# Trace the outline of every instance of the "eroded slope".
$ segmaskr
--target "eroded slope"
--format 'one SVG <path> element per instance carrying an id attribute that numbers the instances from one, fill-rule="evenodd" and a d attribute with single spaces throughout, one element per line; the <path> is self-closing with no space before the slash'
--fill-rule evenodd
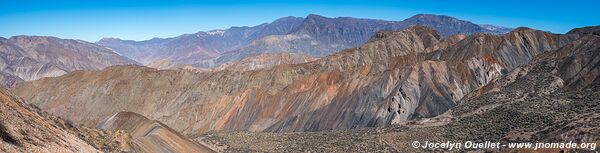
<path id="1" fill-rule="evenodd" d="M 187 152 L 203 153 L 214 152 L 213 150 L 204 146 L 191 141 L 187 138 L 159 122 L 151 120 L 138 114 L 131 112 L 118 112 L 97 126 L 101 129 L 114 130 L 122 130 L 128 133 L 132 139 L 129 143 L 131 144 L 134 152 L 143 152 L 147 153 L 154 152 L 178 152 L 182 153 Z"/>
<path id="2" fill-rule="evenodd" d="M 559 49 L 541 54 L 533 58 L 531 62 L 517 68 L 470 95 L 449 111 L 437 117 L 415 121 L 406 122 L 396 126 L 381 129 L 371 128 L 331 132 L 263 133 L 222 131 L 218 132 L 211 132 L 200 137 L 196 140 L 222 145 L 229 152 L 247 151 L 252 152 L 428 152 L 436 151 L 444 153 L 448 149 L 424 149 L 412 147 L 413 141 L 446 142 L 485 141 L 500 142 L 504 144 L 508 142 L 555 142 L 600 143 L 600 69 L 600 36 L 585 36 Z M 511 149 L 504 146 L 501 150 L 491 149 L 487 151 L 518 152 L 595 152 L 589 149 Z M 472 150 L 455 150 L 457 152 L 464 152 Z M 472 149 L 480 151 L 486 151 L 479 149 Z"/>
<path id="3" fill-rule="evenodd" d="M 388 31 L 378 32 L 363 46 L 345 50 L 318 60 L 302 64 L 276 66 L 272 68 L 241 72 L 221 71 L 210 73 L 196 73 L 184 70 L 158 70 L 134 66 L 118 66 L 99 71 L 71 73 L 65 76 L 24 83 L 17 86 L 14 91 L 19 95 L 45 110 L 78 123 L 94 126 L 104 118 L 122 110 L 135 112 L 162 122 L 183 134 L 195 134 L 210 130 L 224 129 L 258 131 L 300 131 L 337 130 L 364 127 L 385 127 L 408 120 L 431 117 L 441 114 L 456 105 L 463 96 L 521 65 L 528 63 L 532 57 L 546 51 L 555 49 L 575 39 L 578 35 L 560 35 L 524 28 L 517 29 L 503 36 L 476 34 L 463 39 L 459 36 L 442 39 L 434 30 L 418 25 L 402 31 Z M 89 115 L 84 116 L 76 115 L 83 112 Z"/>
<path id="4" fill-rule="evenodd" d="M 66 130 L 57 126 L 52 120 L 41 116 L 32 109 L 11 95 L 5 89 L 0 89 L 0 152 L 101 152 L 76 136 L 70 133 Z"/>

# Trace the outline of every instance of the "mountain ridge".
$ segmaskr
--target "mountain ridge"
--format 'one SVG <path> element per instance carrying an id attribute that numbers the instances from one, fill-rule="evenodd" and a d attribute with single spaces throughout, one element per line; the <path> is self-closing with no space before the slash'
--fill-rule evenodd
<path id="1" fill-rule="evenodd" d="M 68 72 L 78 70 L 98 70 L 113 65 L 137 64 L 137 62 L 121 56 L 114 51 L 98 45 L 80 40 L 68 39 L 61 39 L 56 37 L 44 36 L 28 36 L 22 35 L 20 36 L 14 36 L 7 39 L 2 37 L 0 40 L 0 53 L 2 57 L 0 61 L 0 71 L 2 71 L 2 86 L 8 87 L 13 86 L 16 82 L 35 80 L 44 77 L 52 77 L 59 76 Z"/>
<path id="2" fill-rule="evenodd" d="M 223 52 L 239 46 L 260 37 L 267 35 L 287 34 L 294 25 L 301 22 L 300 18 L 292 17 L 285 17 L 276 20 L 270 23 L 266 23 L 255 26 L 232 27 L 224 30 L 217 30 L 219 34 L 214 33 L 214 30 L 205 32 L 201 31 L 193 34 L 184 34 L 176 37 L 166 38 L 157 38 L 141 41 L 125 40 L 110 38 L 102 39 L 95 43 L 120 51 L 124 55 L 142 63 L 146 64 L 157 59 L 167 59 L 176 64 L 188 64 L 192 61 L 206 59 L 214 57 Z"/>
<path id="3" fill-rule="evenodd" d="M 424 14 L 416 15 L 403 21 L 388 21 L 377 19 L 369 19 L 346 17 L 340 17 L 330 18 L 314 14 L 310 14 L 303 18 L 297 17 L 283 17 L 272 22 L 254 26 L 232 27 L 228 29 L 214 30 L 192 34 L 186 34 L 175 37 L 154 39 L 142 41 L 138 41 L 111 39 L 102 39 L 96 43 L 113 49 L 141 63 L 147 64 L 155 60 L 166 59 L 175 64 L 192 64 L 197 67 L 211 68 L 247 57 L 254 56 L 265 53 L 275 53 L 284 52 L 305 54 L 313 56 L 325 56 L 343 49 L 355 47 L 364 43 L 378 30 L 400 30 L 416 24 L 423 24 L 442 31 L 443 36 L 461 33 L 469 35 L 475 32 L 489 32 L 501 35 L 502 32 L 485 29 L 476 24 L 447 16 Z M 219 31 L 220 35 L 207 35 L 212 31 Z M 219 37 L 226 36 L 229 32 L 232 36 L 227 39 Z M 188 47 L 176 47 L 175 44 L 183 45 Z M 212 40 L 224 40 L 219 43 Z M 228 47 L 217 47 L 224 45 Z"/>
<path id="4" fill-rule="evenodd" d="M 202 145 L 197 144 L 158 121 L 151 120 L 139 114 L 131 112 L 117 112 L 117 113 L 109 117 L 97 126 L 99 129 L 112 130 L 122 130 L 128 133 L 132 138 L 129 144 L 133 146 L 133 152 L 200 152 L 205 153 L 214 152 L 213 150 Z"/>
<path id="5" fill-rule="evenodd" d="M 534 56 L 545 51 L 552 50 L 577 38 L 575 35 L 558 35 L 530 29 L 518 29 L 502 36 L 483 34 L 472 35 L 462 39 L 460 35 L 454 37 L 442 38 L 433 29 L 421 26 L 414 26 L 402 31 L 383 31 L 378 33 L 366 45 L 341 51 L 311 62 L 240 72 L 226 70 L 206 73 L 198 73 L 182 70 L 160 70 L 131 66 L 115 66 L 101 71 L 72 73 L 58 78 L 50 78 L 18 85 L 14 91 L 21 96 L 44 109 L 78 123 L 94 124 L 102 120 L 96 116 L 107 116 L 118 110 L 101 106 L 112 106 L 138 113 L 161 122 L 184 134 L 195 134 L 208 130 L 239 130 L 281 132 L 303 131 L 338 130 L 366 127 L 385 127 L 411 120 L 436 116 L 455 106 L 464 95 L 490 82 L 497 77 L 505 74 L 516 66 L 526 64 Z M 88 112 L 89 116 L 81 117 L 69 115 L 79 111 Z M 56 107 L 66 105 L 76 105 L 85 107 L 70 109 Z M 75 92 L 82 93 L 80 97 L 63 97 Z M 490 46 L 494 50 L 489 50 L 481 44 L 497 44 Z M 510 58 L 518 55 L 526 55 L 521 58 Z M 44 95 L 54 97 L 46 100 Z M 456 56 L 458 60 L 446 57 Z M 167 100 L 163 97 L 176 97 Z M 33 92 L 46 94 L 29 94 Z"/>
<path id="6" fill-rule="evenodd" d="M 330 18 L 314 14 L 309 14 L 302 23 L 292 30 L 289 34 L 283 35 L 268 36 L 253 42 L 236 50 L 228 51 L 223 53 L 218 57 L 195 63 L 195 66 L 208 68 L 216 66 L 243 58 L 254 56 L 265 53 L 273 53 L 282 52 L 297 53 L 318 56 L 324 56 L 332 54 L 340 50 L 359 46 L 368 41 L 374 33 L 380 30 L 401 30 L 409 27 L 413 25 L 422 25 L 443 31 L 442 36 L 446 36 L 463 33 L 468 35 L 477 32 L 491 32 L 495 34 L 501 34 L 501 32 L 494 32 L 483 29 L 479 25 L 466 21 L 447 16 L 426 14 L 419 14 L 402 21 L 389 21 L 374 19 L 369 19 L 346 17 L 342 17 Z"/>
<path id="7" fill-rule="evenodd" d="M 351 152 L 355 151 L 366 152 L 386 151 L 391 152 L 425 152 L 440 151 L 469 152 L 473 151 L 482 152 L 593 152 L 597 146 L 585 148 L 516 148 L 502 147 L 498 149 L 488 148 L 467 148 L 439 149 L 416 147 L 406 144 L 434 142 L 490 141 L 502 144 L 529 142 L 552 142 L 599 143 L 600 138 L 598 125 L 600 116 L 599 108 L 600 78 L 598 74 L 600 57 L 600 37 L 587 35 L 580 38 L 560 48 L 537 55 L 530 63 L 520 66 L 489 84 L 479 89 L 487 91 L 481 93 L 477 91 L 471 93 L 478 94 L 463 98 L 458 105 L 442 115 L 436 117 L 406 122 L 386 128 L 372 128 L 354 129 L 342 131 L 330 131 L 287 133 L 280 133 L 233 131 L 213 131 L 198 137 L 196 141 L 204 141 L 227 146 L 225 152 L 259 151 L 270 152 L 293 152 L 297 151 L 318 152 Z M 580 79 L 588 80 L 583 84 L 570 84 Z M 579 87 L 573 90 L 569 84 Z M 591 77 L 572 77 L 572 76 L 590 76 Z"/>

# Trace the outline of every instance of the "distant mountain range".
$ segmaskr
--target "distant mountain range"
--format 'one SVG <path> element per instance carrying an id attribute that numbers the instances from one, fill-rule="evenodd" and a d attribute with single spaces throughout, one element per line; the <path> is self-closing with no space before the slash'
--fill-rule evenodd
<path id="1" fill-rule="evenodd" d="M 344 49 L 358 46 L 365 43 L 376 32 L 382 30 L 401 30 L 413 25 L 423 25 L 437 30 L 444 37 L 456 34 L 463 34 L 468 35 L 479 32 L 498 34 L 503 34 L 511 30 L 510 28 L 488 25 L 481 25 L 447 16 L 439 15 L 419 14 L 402 21 L 389 21 L 370 19 L 362 19 L 347 17 L 329 18 L 313 14 L 304 18 L 294 17 L 287 17 L 253 27 L 234 27 L 222 30 L 215 30 L 182 35 L 177 37 L 161 39 L 159 38 L 143 41 L 122 40 L 114 38 L 105 38 L 96 43 L 111 48 L 125 56 L 144 64 L 148 64 L 156 60 L 167 60 L 172 63 L 179 64 L 192 64 L 197 67 L 208 68 L 218 67 L 222 64 L 233 62 L 243 58 L 255 56 L 266 53 L 291 53 L 322 57 Z"/>
<path id="2" fill-rule="evenodd" d="M 177 37 L 135 41 L 106 38 L 94 43 L 76 40 L 42 36 L 18 36 L 0 39 L 0 82 L 11 91 L 0 88 L 0 152 L 180 152 L 418 152 L 431 151 L 406 146 L 416 140 L 429 140 L 438 142 L 491 140 L 504 142 L 521 141 L 533 142 L 572 141 L 598 142 L 600 130 L 600 26 L 576 28 L 565 34 L 556 34 L 524 27 L 514 29 L 491 25 L 480 25 L 442 15 L 419 14 L 402 21 L 390 21 L 344 17 L 330 18 L 312 14 L 304 18 L 287 17 L 253 27 L 240 27 L 181 35 Z"/>
<path id="3" fill-rule="evenodd" d="M 0 52 L 2 56 L 0 63 L 0 81 L 4 87 L 10 87 L 18 82 L 34 80 L 44 77 L 50 77 L 59 76 L 75 70 L 99 70 L 112 65 L 140 64 L 162 69 L 173 69 L 178 68 L 193 69 L 203 71 L 222 70 L 229 65 L 240 65 L 248 68 L 236 68 L 240 70 L 247 70 L 271 67 L 280 63 L 294 64 L 303 61 L 298 59 L 306 57 L 317 58 L 332 54 L 343 49 L 357 46 L 366 43 L 375 32 L 382 30 L 400 30 L 416 24 L 430 27 L 439 31 L 442 36 L 448 36 L 454 34 L 463 34 L 467 35 L 479 32 L 498 34 L 506 33 L 509 28 L 487 25 L 480 25 L 446 16 L 438 15 L 419 14 L 402 21 L 390 21 L 344 17 L 332 18 L 311 14 L 304 18 L 296 17 L 283 17 L 272 22 L 250 27 L 232 27 L 228 29 L 186 34 L 171 38 L 156 38 L 144 41 L 121 40 L 116 38 L 104 38 L 95 44 L 84 41 L 41 36 L 16 36 L 8 39 L 0 38 Z M 252 58 L 263 61 L 262 63 L 250 62 Z M 247 59 L 244 64 L 236 63 L 243 59 Z M 281 56 L 269 56 L 278 54 Z"/>
<path id="4" fill-rule="evenodd" d="M 110 49 L 91 43 L 79 40 L 63 39 L 54 37 L 34 36 L 15 36 L 8 39 L 0 37 L 0 82 L 2 86 L 11 86 L 18 82 L 34 80 L 44 77 L 53 77 L 62 75 L 75 70 L 99 70 L 109 66 L 116 65 L 137 64 L 137 62 L 122 56 Z"/>
<path id="5" fill-rule="evenodd" d="M 381 31 L 376 33 L 363 45 L 338 52 L 306 63 L 278 65 L 274 67 L 241 72 L 228 70 L 200 73 L 187 70 L 159 70 L 138 66 L 114 66 L 100 71 L 71 73 L 58 77 L 23 83 L 16 86 L 13 91 L 28 101 L 52 113 L 84 125 L 95 125 L 108 116 L 122 110 L 131 111 L 165 123 L 179 132 L 190 135 L 198 134 L 210 130 L 237 130 L 278 132 L 339 130 L 366 127 L 386 127 L 411 120 L 434 117 L 454 108 L 462 98 L 520 66 L 527 64 L 537 55 L 560 48 L 578 39 L 580 34 L 554 34 L 527 28 L 518 28 L 503 35 L 484 33 L 443 37 L 430 27 L 412 26 L 401 31 Z M 87 106 L 69 108 L 61 106 Z M 86 112 L 86 116 L 74 115 Z"/>
<path id="6" fill-rule="evenodd" d="M 155 38 L 150 40 L 142 41 L 121 40 L 117 38 L 106 38 L 102 39 L 96 43 L 113 49 L 125 56 L 133 59 L 143 64 L 147 64 L 156 60 L 167 59 L 171 62 L 179 64 L 184 63 L 193 63 L 197 61 L 213 58 L 218 56 L 223 52 L 236 49 L 257 39 L 270 35 L 281 35 L 289 33 L 293 29 L 302 23 L 303 18 L 291 17 L 285 17 L 268 24 L 267 23 L 251 27 L 234 27 L 224 30 L 214 30 L 206 32 L 200 32 L 193 34 L 185 34 L 177 37 L 169 38 Z"/>

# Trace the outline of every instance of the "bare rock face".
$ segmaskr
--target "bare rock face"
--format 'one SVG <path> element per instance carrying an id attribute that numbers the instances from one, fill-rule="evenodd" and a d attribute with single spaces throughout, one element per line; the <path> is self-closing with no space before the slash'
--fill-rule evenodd
<path id="1" fill-rule="evenodd" d="M 204 146 L 198 144 L 181 135 L 167 126 L 157 121 L 151 120 L 141 115 L 131 112 L 119 112 L 108 118 L 97 126 L 101 129 L 112 130 L 122 130 L 128 133 L 132 139 L 130 143 L 134 152 L 142 152 L 149 153 L 154 152 L 158 153 L 165 152 L 195 152 L 199 153 L 204 152 L 214 152 L 214 151 Z"/>
<path id="2" fill-rule="evenodd" d="M 460 142 L 471 141 L 482 142 L 487 141 L 505 143 L 512 142 L 553 142 L 600 143 L 600 83 L 600 37 L 593 35 L 582 35 L 581 37 L 557 49 L 544 52 L 534 56 L 529 62 L 516 68 L 466 96 L 454 107 L 445 113 L 436 117 L 406 122 L 387 128 L 368 128 L 337 131 L 304 132 L 292 133 L 244 132 L 219 131 L 205 134 L 201 140 L 224 146 L 226 152 L 254 151 L 259 152 L 363 152 L 445 152 L 449 149 L 430 149 L 414 148 L 410 145 L 416 140 L 422 144 L 426 141 L 431 142 Z M 595 152 L 590 149 L 530 149 L 510 150 L 507 146 L 500 149 L 455 149 L 450 151 L 459 152 Z M 535 32 L 528 29 L 521 29 L 520 34 Z M 391 110 L 399 110 L 398 107 L 392 106 Z M 401 93 L 400 99 L 406 99 Z"/>
<path id="3" fill-rule="evenodd" d="M 439 126 L 423 126 L 426 122 L 416 122 L 412 124 L 422 124 L 420 128 L 416 128 L 389 135 L 389 141 L 406 142 L 417 140 L 421 137 L 428 137 L 430 141 L 443 141 L 489 140 L 505 142 L 575 142 L 596 143 L 600 142 L 599 126 L 600 120 L 600 101 L 598 96 L 600 92 L 600 45 L 600 36 L 586 35 L 556 50 L 543 53 L 537 56 L 529 63 L 518 68 L 506 75 L 481 88 L 468 97 L 461 100 L 460 104 L 443 115 L 428 121 L 435 123 L 434 119 L 452 118 Z M 412 148 L 402 147 L 400 142 L 395 146 L 406 151 Z M 574 152 L 588 152 L 590 149 L 581 149 Z M 427 133 L 447 133 L 439 135 Z"/>
<path id="4" fill-rule="evenodd" d="M 199 147 L 194 143 L 160 123 L 135 114 L 119 113 L 122 115 L 115 115 L 101 126 L 104 130 L 72 125 L 72 123 L 46 113 L 35 107 L 26 104 L 3 89 L 0 89 L 0 123 L 0 151 L 3 152 L 166 152 L 213 152 L 212 150 Z"/>
<path id="5" fill-rule="evenodd" d="M 18 82 L 34 80 L 44 77 L 54 77 L 62 75 L 75 70 L 98 70 L 113 65 L 117 65 L 136 64 L 136 62 L 121 56 L 106 48 L 90 43 L 78 40 L 61 39 L 53 37 L 31 36 L 16 36 L 9 39 L 0 38 L 0 69 L 1 73 L 0 78 L 3 86 L 11 86 Z"/>
<path id="6" fill-rule="evenodd" d="M 195 134 L 210 130 L 223 130 L 274 131 L 278 132 L 297 131 L 337 130 L 364 127 L 385 127 L 410 120 L 433 117 L 443 113 L 457 105 L 459 100 L 469 93 L 487 84 L 517 67 L 526 64 L 535 56 L 549 50 L 554 50 L 576 39 L 578 35 L 559 35 L 526 28 L 519 28 L 505 35 L 476 34 L 463 38 L 459 36 L 443 38 L 432 29 L 420 26 L 414 26 L 402 31 L 384 31 L 376 33 L 365 45 L 336 53 L 308 63 L 289 65 L 281 65 L 270 68 L 242 72 L 226 70 L 207 73 L 197 73 L 185 70 L 169 70 L 163 71 L 135 66 L 117 66 L 94 72 L 75 72 L 56 78 L 50 78 L 19 84 L 13 91 L 46 111 L 85 125 L 96 125 L 105 117 L 123 110 L 135 112 L 162 122 L 183 134 Z M 85 112 L 86 116 L 76 115 Z"/>
<path id="7" fill-rule="evenodd" d="M 0 152 L 101 152 L 73 134 L 60 127 L 50 119 L 46 118 L 35 112 L 35 110 L 31 108 L 16 98 L 11 95 L 5 89 L 0 89 Z"/>

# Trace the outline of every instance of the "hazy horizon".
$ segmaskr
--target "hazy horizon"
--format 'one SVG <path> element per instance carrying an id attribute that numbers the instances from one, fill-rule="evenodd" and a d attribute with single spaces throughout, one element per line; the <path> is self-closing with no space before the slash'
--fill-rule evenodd
<path id="1" fill-rule="evenodd" d="M 274 1 L 270 0 L 256 1 L 167 1 L 146 1 L 142 3 L 131 1 L 92 1 L 80 2 L 68 0 L 46 1 L 25 0 L 4 2 L 0 8 L 0 36 L 6 38 L 18 35 L 30 35 L 51 36 L 68 39 L 79 39 L 92 42 L 108 37 L 139 41 L 155 38 L 164 38 L 217 29 L 226 29 L 233 26 L 253 26 L 273 21 L 279 18 L 288 16 L 303 17 L 309 14 L 316 14 L 328 17 L 347 17 L 377 19 L 392 21 L 400 21 L 417 14 L 428 14 L 445 15 L 479 24 L 489 24 L 514 28 L 523 26 L 556 33 L 564 33 L 573 28 L 598 25 L 600 17 L 599 13 L 592 11 L 595 5 L 563 4 L 555 2 L 542 3 L 519 1 L 488 2 L 456 1 L 449 2 L 429 1 L 410 2 L 406 1 L 380 1 L 376 2 L 362 1 L 330 1 L 322 2 L 290 1 Z M 582 3 L 598 3 L 593 1 L 587 2 L 582 0 Z"/>

